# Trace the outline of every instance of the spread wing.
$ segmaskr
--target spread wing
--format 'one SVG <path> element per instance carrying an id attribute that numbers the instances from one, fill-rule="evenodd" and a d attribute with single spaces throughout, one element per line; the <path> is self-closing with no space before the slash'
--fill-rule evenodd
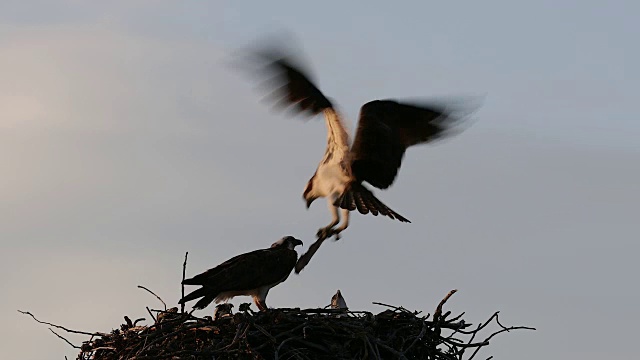
<path id="1" fill-rule="evenodd" d="M 338 152 L 340 160 L 346 152 L 348 152 L 350 140 L 348 131 L 343 122 L 341 117 L 330 100 L 321 92 L 311 79 L 309 73 L 304 70 L 299 61 L 294 61 L 293 56 L 286 57 L 276 49 L 272 48 L 258 53 L 261 58 L 268 61 L 267 69 L 275 73 L 273 78 L 268 83 L 268 87 L 275 89 L 267 98 L 281 108 L 292 108 L 296 111 L 308 115 L 316 115 L 320 113 L 324 113 L 327 126 L 329 140 L 325 158 L 331 158 L 334 152 Z"/>
<path id="2" fill-rule="evenodd" d="M 216 295 L 220 292 L 236 290 L 249 290 L 278 282 L 290 274 L 296 263 L 297 253 L 293 250 L 282 248 L 266 249 L 257 250 L 234 257 L 217 266 L 182 282 L 186 285 L 202 285 L 204 289 L 199 289 L 188 295 L 179 302 L 183 303 L 205 295 Z"/>
<path id="3" fill-rule="evenodd" d="M 267 97 L 282 107 L 287 107 L 293 105 L 300 112 L 305 112 L 314 115 L 319 113 L 326 109 L 333 107 L 332 103 L 316 86 L 311 79 L 309 74 L 303 70 L 301 65 L 295 63 L 291 57 L 286 57 L 274 49 L 261 52 L 257 55 L 268 61 L 267 68 L 275 73 L 273 79 L 269 82 L 271 87 L 277 88 Z"/>
<path id="4" fill-rule="evenodd" d="M 365 104 L 361 107 L 359 121 L 355 139 L 351 150 L 352 158 L 352 171 L 358 181 L 366 181 L 377 188 L 386 189 L 394 182 L 401 164 L 405 152 L 408 147 L 419 144 L 426 143 L 450 134 L 453 127 L 462 119 L 454 115 L 453 109 L 449 109 L 445 106 L 431 105 L 422 105 L 401 103 L 391 100 L 376 100 Z"/>

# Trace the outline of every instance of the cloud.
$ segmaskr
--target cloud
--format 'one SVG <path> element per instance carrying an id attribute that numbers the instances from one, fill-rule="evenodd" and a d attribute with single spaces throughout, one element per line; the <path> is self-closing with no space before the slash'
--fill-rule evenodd
<path id="1" fill-rule="evenodd" d="M 150 39 L 112 30 L 101 24 L 80 27 L 62 26 L 50 28 L 28 28 L 3 41 L 0 60 L 0 66 L 8 70 L 0 89 L 1 103 L 15 105 L 3 110 L 2 125 L 20 123 L 19 128 L 44 129 L 72 129 L 80 131 L 122 131 L 126 129 L 147 130 L 164 126 L 187 130 L 189 117 L 201 115 L 197 110 L 207 112 L 196 103 L 215 91 L 205 75 L 212 70 L 211 64 L 223 54 L 220 50 L 205 44 Z M 196 67 L 205 73 L 187 71 Z"/>
<path id="2" fill-rule="evenodd" d="M 0 125 L 3 129 L 0 156 L 4 176 L 0 180 L 0 199 L 12 205 L 12 209 L 2 210 L 7 236 L 44 233 L 51 238 L 64 238 L 70 227 L 85 229 L 84 236 L 106 227 L 144 228 L 150 216 L 170 218 L 179 213 L 196 211 L 224 214 L 245 211 L 239 203 L 267 204 L 260 190 L 233 176 L 237 158 L 230 156 L 255 139 L 268 125 L 264 121 L 245 131 L 256 116 L 243 116 L 259 106 L 255 98 L 241 99 L 232 91 L 239 88 L 219 62 L 227 53 L 205 42 L 165 41 L 138 36 L 97 24 L 88 26 L 63 26 L 27 28 L 2 41 L 0 67 L 9 70 L 0 88 Z M 231 137 L 238 137 L 236 148 L 231 147 L 222 152 L 215 144 Z M 26 223 L 39 225 L 30 229 Z M 83 240 L 66 239 L 73 243 Z"/>
<path id="3" fill-rule="evenodd" d="M 0 300 L 2 321 L 15 325 L 5 349 L 9 357 L 35 358 L 73 352 L 41 326 L 14 312 L 19 308 L 30 310 L 46 320 L 85 330 L 107 330 L 120 324 L 123 315 L 145 316 L 144 305 L 158 305 L 155 299 L 134 286 L 147 285 L 171 303 L 177 300 L 183 253 L 191 251 L 187 274 L 195 274 L 240 253 L 269 245 L 276 239 L 290 233 L 310 243 L 317 228 L 329 221 L 324 203 L 305 210 L 300 194 L 320 159 L 326 142 L 322 120 L 304 122 L 269 112 L 250 82 L 222 65 L 228 51 L 202 36 L 176 38 L 134 31 L 107 15 L 100 22 L 85 20 L 69 25 L 5 26 L 0 44 L 3 80 L 0 84 L 0 278 L 9 295 Z M 493 88 L 479 123 L 448 143 L 409 150 L 396 184 L 387 191 L 375 191 L 380 199 L 413 221 L 410 225 L 370 216 L 353 215 L 351 227 L 340 242 L 327 242 L 301 276 L 295 275 L 269 293 L 270 306 L 324 306 L 339 287 L 353 308 L 377 310 L 370 301 L 382 301 L 428 312 L 452 286 L 461 290 L 450 303 L 452 312 L 465 310 L 473 322 L 496 310 L 527 325 L 545 325 L 545 331 L 526 336 L 527 345 L 511 341 L 495 348 L 496 357 L 508 358 L 537 339 L 561 355 L 587 341 L 600 341 L 604 332 L 576 332 L 568 335 L 557 319 L 588 330 L 595 315 L 601 327 L 609 327 L 605 294 L 620 294 L 615 309 L 630 318 L 637 314 L 638 290 L 621 284 L 632 283 L 638 243 L 629 235 L 637 233 L 638 193 L 638 152 L 612 148 L 618 138 L 599 148 L 578 141 L 568 145 L 568 139 L 581 139 L 572 123 L 565 123 L 565 134 L 556 137 L 558 126 L 541 125 L 521 136 L 514 135 L 522 105 L 539 102 L 535 88 L 525 94 L 512 90 L 529 86 L 528 64 L 509 60 L 493 46 L 481 45 L 492 57 L 476 69 Z M 434 64 L 414 46 L 416 52 L 400 75 L 394 71 L 372 78 L 370 65 L 353 69 L 350 60 L 332 68 L 327 61 L 318 75 L 354 119 L 359 103 L 379 90 L 413 92 L 406 80 L 417 73 L 427 84 Z M 584 95 L 565 109 L 576 124 L 583 116 L 579 102 L 593 98 Z M 617 324 L 620 343 L 632 343 L 630 323 Z M 344 58 L 358 58 L 352 53 L 351 40 L 339 49 Z M 526 108 L 532 120 L 546 116 L 549 111 Z M 504 71 L 494 57 L 525 71 Z M 436 89 L 449 89 L 450 79 L 444 72 Z M 390 58 L 381 58 L 374 69 L 386 69 Z M 356 93 L 366 79 L 373 89 Z M 335 57 L 334 52 L 317 50 L 324 58 Z M 324 27 L 317 38 L 327 38 Z M 456 59 L 440 58 L 446 65 Z"/>

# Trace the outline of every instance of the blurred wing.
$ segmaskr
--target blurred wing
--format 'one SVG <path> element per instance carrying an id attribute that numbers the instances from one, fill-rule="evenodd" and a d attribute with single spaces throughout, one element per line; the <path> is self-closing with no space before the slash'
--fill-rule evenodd
<path id="1" fill-rule="evenodd" d="M 352 158 L 352 170 L 355 177 L 360 181 L 366 181 L 377 188 L 386 189 L 394 182 L 401 164 L 406 149 L 411 146 L 432 141 L 450 134 L 450 130 L 461 121 L 446 106 L 405 104 L 390 100 L 374 100 L 362 106 L 356 136 L 351 150 Z"/>
<path id="2" fill-rule="evenodd" d="M 267 61 L 267 69 L 272 72 L 274 76 L 271 80 L 267 82 L 267 87 L 275 90 L 266 97 L 281 107 L 288 107 L 292 105 L 300 112 L 316 115 L 324 110 L 333 106 L 329 99 L 325 97 L 312 81 L 308 73 L 303 70 L 302 66 L 295 64 L 294 60 L 290 57 L 285 57 L 282 53 L 275 49 L 270 49 L 257 52 L 258 56 Z"/>

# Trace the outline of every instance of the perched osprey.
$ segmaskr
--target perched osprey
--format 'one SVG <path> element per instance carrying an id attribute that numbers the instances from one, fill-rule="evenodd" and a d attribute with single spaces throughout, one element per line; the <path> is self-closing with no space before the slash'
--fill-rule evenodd
<path id="1" fill-rule="evenodd" d="M 299 111 L 311 115 L 324 114 L 327 130 L 327 147 L 323 158 L 304 189 L 303 195 L 307 208 L 318 198 L 326 198 L 332 218 L 328 225 L 319 229 L 317 233 L 318 239 L 302 257 L 296 266 L 296 274 L 301 271 L 324 240 L 332 236 L 339 240 L 340 233 L 348 227 L 350 211 L 357 210 L 363 214 L 383 215 L 403 222 L 411 222 L 381 202 L 362 182 L 367 182 L 378 189 L 386 189 L 392 185 L 398 173 L 404 154 L 408 147 L 429 142 L 450 134 L 454 124 L 460 123 L 461 118 L 453 115 L 456 109 L 443 105 L 398 102 L 394 100 L 376 100 L 368 102 L 361 107 L 356 135 L 352 145 L 342 116 L 331 101 L 316 87 L 306 72 L 289 57 L 285 56 L 277 49 L 271 48 L 263 51 L 257 51 L 258 58 L 268 62 L 267 67 L 278 72 L 270 84 L 277 88 L 270 97 L 275 99 L 277 104 L 286 107 L 292 105 Z"/>
<path id="2" fill-rule="evenodd" d="M 342 295 L 340 290 L 337 290 L 336 294 L 332 295 L 331 303 L 330 307 L 333 309 L 348 309 L 348 307 L 345 300 Z"/>
<path id="3" fill-rule="evenodd" d="M 270 248 L 257 250 L 236 256 L 215 267 L 189 279 L 185 279 L 182 283 L 186 285 L 201 285 L 202 287 L 190 293 L 182 298 L 178 303 L 182 304 L 195 299 L 202 298 L 192 307 L 196 309 L 203 309 L 213 301 L 219 303 L 240 295 L 252 296 L 255 305 L 262 311 L 268 309 L 265 301 L 269 290 L 287 279 L 294 267 L 298 257 L 295 247 L 303 242 L 289 235 L 272 244 Z"/>

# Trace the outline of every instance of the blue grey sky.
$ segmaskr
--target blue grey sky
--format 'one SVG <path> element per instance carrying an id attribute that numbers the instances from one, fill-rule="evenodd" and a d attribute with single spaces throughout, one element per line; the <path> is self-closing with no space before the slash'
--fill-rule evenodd
<path id="1" fill-rule="evenodd" d="M 439 2 L 305 2 L 127 1 L 98 2 L 37 1 L 0 3 L 0 231 L 0 323 L 13 325 L 0 328 L 3 358 L 52 359 L 75 358 L 76 351 L 15 309 L 29 310 L 43 319 L 77 329 L 103 331 L 120 326 L 123 316 L 146 317 L 145 306 L 160 307 L 155 298 L 135 287 L 146 285 L 172 304 L 178 300 L 184 251 L 190 251 L 187 273 L 196 274 L 242 252 L 265 247 L 284 235 L 293 235 L 310 244 L 318 227 L 329 222 L 326 207 L 321 201 L 306 211 L 301 192 L 323 154 L 326 134 L 321 117 L 307 122 L 272 112 L 255 89 L 256 83 L 226 66 L 231 52 L 269 33 L 285 30 L 295 34 L 323 91 L 338 102 L 353 130 L 360 105 L 375 98 L 432 97 L 486 95 L 473 125 L 458 137 L 408 150 L 397 181 L 389 190 L 375 192 L 381 200 L 414 222 L 408 225 L 378 217 L 354 215 L 342 241 L 325 243 L 306 270 L 271 291 L 267 302 L 273 307 L 322 307 L 339 288 L 352 308 L 378 311 L 372 300 L 430 312 L 451 288 L 460 290 L 447 304 L 454 313 L 466 311 L 466 320 L 477 323 L 499 309 L 504 323 L 538 327 L 536 332 L 516 332 L 497 337 L 483 354 L 500 359 L 582 358 L 634 359 L 635 323 L 640 317 L 638 275 L 640 192 L 640 124 L 637 113 L 640 52 L 637 42 L 640 5 L 633 1 Z M 68 336 L 78 344 L 84 337 Z"/>

